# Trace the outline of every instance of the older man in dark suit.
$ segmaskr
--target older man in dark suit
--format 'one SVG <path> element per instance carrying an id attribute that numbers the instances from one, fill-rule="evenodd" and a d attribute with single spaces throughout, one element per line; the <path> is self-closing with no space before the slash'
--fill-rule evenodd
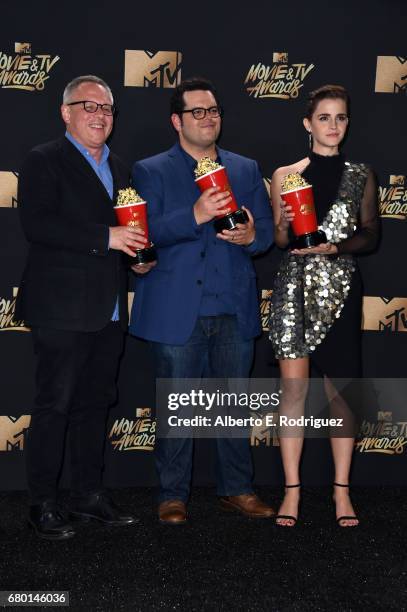
<path id="1" fill-rule="evenodd" d="M 127 525 L 135 522 L 134 517 L 124 515 L 102 489 L 103 456 L 107 410 L 116 398 L 116 378 L 127 322 L 126 271 L 122 261 L 122 252 L 132 256 L 134 249 L 145 247 L 143 232 L 137 228 L 117 227 L 113 207 L 118 189 L 129 186 L 129 173 L 125 166 L 107 147 L 106 141 L 112 131 L 114 110 L 112 93 L 107 84 L 94 75 L 75 78 L 65 89 L 61 113 L 66 126 L 65 137 L 37 147 L 30 152 L 21 169 L 19 184 L 19 202 L 22 225 L 30 247 L 17 301 L 17 314 L 31 327 L 35 352 L 37 356 L 36 395 L 27 444 L 27 476 L 31 502 L 29 520 L 39 537 L 58 540 L 73 537 L 74 529 L 57 507 L 57 483 L 63 460 L 65 438 L 68 433 L 70 447 L 72 490 L 71 517 L 87 519 L 93 518 L 107 525 Z M 150 266 L 143 266 L 137 270 L 145 273 Z"/>

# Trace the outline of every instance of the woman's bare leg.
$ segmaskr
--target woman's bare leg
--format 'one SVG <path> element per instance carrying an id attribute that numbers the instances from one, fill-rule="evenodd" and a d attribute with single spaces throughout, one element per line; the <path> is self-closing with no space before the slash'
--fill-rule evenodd
<path id="1" fill-rule="evenodd" d="M 304 414 L 304 405 L 308 389 L 309 361 L 307 357 L 297 359 L 288 359 L 279 361 L 281 376 L 281 386 L 282 392 L 279 410 L 279 416 L 286 416 L 290 418 L 298 418 Z M 297 427 L 279 426 L 279 436 L 280 448 L 285 476 L 285 485 L 295 485 L 300 483 L 299 468 L 303 444 L 303 427 Z M 300 488 L 286 488 L 284 499 L 278 511 L 278 515 L 298 516 L 298 507 L 300 496 Z M 280 526 L 293 527 L 296 521 L 277 517 L 276 521 Z"/>
<path id="2" fill-rule="evenodd" d="M 325 387 L 330 406 L 330 416 L 337 418 L 342 418 L 346 425 L 346 429 L 349 433 L 349 437 L 331 437 L 331 445 L 335 469 L 335 475 L 334 482 L 345 485 L 349 485 L 349 476 L 354 447 L 354 438 L 351 433 L 353 426 L 353 416 L 346 402 L 336 390 L 330 380 L 325 377 Z M 344 487 L 334 486 L 333 498 L 336 505 L 336 517 L 345 516 L 355 516 L 355 512 L 350 499 L 348 487 Z M 349 527 L 356 526 L 359 522 L 357 518 L 341 520 L 339 524 L 343 527 Z"/>

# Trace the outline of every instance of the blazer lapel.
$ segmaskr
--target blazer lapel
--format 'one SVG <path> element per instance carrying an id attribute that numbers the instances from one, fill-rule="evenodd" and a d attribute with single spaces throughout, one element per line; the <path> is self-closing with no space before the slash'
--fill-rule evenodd
<path id="1" fill-rule="evenodd" d="M 182 153 L 179 149 L 178 145 L 174 145 L 168 152 L 169 160 L 173 174 L 176 176 L 180 186 L 182 186 L 186 197 L 194 202 L 199 196 L 199 189 L 195 183 L 193 176 L 191 176 L 190 170 L 186 161 Z"/>
<path id="2" fill-rule="evenodd" d="M 81 152 L 66 138 L 62 138 L 61 145 L 62 152 L 66 160 L 86 177 L 90 181 L 92 182 L 96 189 L 98 189 L 101 195 L 105 201 L 112 205 L 112 202 L 103 184 Z"/>
<path id="3" fill-rule="evenodd" d="M 233 183 L 236 175 L 234 167 L 234 165 L 231 161 L 228 151 L 218 148 L 217 150 L 220 158 L 222 162 L 222 164 L 226 169 L 227 174 L 231 184 L 232 190 L 233 188 Z"/>
<path id="4" fill-rule="evenodd" d="M 110 169 L 112 174 L 113 182 L 113 200 L 112 205 L 114 206 L 116 203 L 118 194 L 119 184 L 119 178 L 116 164 L 115 164 L 113 159 L 111 155 L 110 154 L 108 160 Z"/>

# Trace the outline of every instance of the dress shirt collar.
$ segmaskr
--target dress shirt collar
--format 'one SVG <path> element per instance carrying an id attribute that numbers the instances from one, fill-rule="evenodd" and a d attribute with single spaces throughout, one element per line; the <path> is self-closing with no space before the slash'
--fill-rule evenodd
<path id="1" fill-rule="evenodd" d="M 104 144 L 101 158 L 98 164 L 89 151 L 80 143 L 67 131 L 65 133 L 65 137 L 81 152 L 83 156 L 99 166 L 105 163 L 109 157 L 110 151 L 109 147 L 105 144 Z"/>

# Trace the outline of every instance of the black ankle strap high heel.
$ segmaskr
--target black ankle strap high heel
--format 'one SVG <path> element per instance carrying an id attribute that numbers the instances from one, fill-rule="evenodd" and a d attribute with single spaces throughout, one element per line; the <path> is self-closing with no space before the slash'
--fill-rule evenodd
<path id="1" fill-rule="evenodd" d="M 298 519 L 299 518 L 292 515 L 287 515 L 277 514 L 275 518 L 276 525 L 280 527 L 294 527 L 296 524 Z M 293 521 L 293 525 L 281 525 L 283 524 L 277 522 L 278 519 L 285 519 Z M 285 485 L 285 488 L 296 488 L 301 487 L 301 483 L 297 483 L 299 484 Z"/>
<path id="2" fill-rule="evenodd" d="M 354 515 L 350 516 L 351 515 L 344 515 L 337 518 L 336 519 L 337 525 L 344 528 L 347 527 L 354 527 L 358 526 L 359 522 L 358 516 Z M 356 525 L 341 525 L 341 521 L 343 521 L 344 520 L 357 520 L 358 522 Z M 336 486 L 346 488 L 350 488 L 350 484 L 345 484 L 334 482 L 333 485 Z"/>

